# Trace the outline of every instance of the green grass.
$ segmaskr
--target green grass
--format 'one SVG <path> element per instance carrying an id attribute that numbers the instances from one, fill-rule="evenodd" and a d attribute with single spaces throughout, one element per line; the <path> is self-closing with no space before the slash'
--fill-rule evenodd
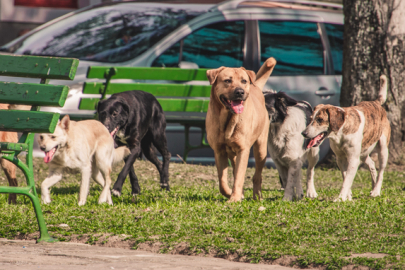
<path id="1" fill-rule="evenodd" d="M 353 201 L 342 203 L 332 202 L 338 195 L 342 182 L 340 171 L 326 168 L 316 169 L 315 184 L 319 197 L 313 200 L 307 198 L 297 202 L 282 202 L 283 192 L 280 188 L 277 170 L 265 168 L 263 184 L 263 201 L 252 200 L 252 183 L 253 169 L 248 169 L 245 185 L 245 200 L 241 203 L 229 204 L 219 192 L 215 167 L 209 166 L 170 164 L 171 193 L 160 191 L 157 171 L 150 162 L 137 161 L 135 167 L 143 193 L 135 198 L 130 197 L 129 180 L 125 183 L 122 197 L 113 198 L 114 206 L 96 204 L 101 188 L 93 183 L 86 206 L 77 207 L 80 175 L 65 175 L 63 180 L 52 189 L 51 195 L 53 200 L 51 204 L 42 206 L 50 234 L 62 241 L 82 241 L 91 244 L 107 244 L 114 237 L 131 244 L 135 248 L 155 244 L 161 252 L 189 254 L 202 254 L 255 263 L 276 261 L 283 264 L 282 258 L 290 258 L 289 262 L 301 267 L 322 267 L 328 269 L 340 269 L 346 265 L 361 265 L 376 269 L 405 269 L 405 218 L 404 173 L 400 171 L 390 171 L 385 174 L 382 197 L 370 198 L 371 179 L 368 172 L 360 168 L 353 185 Z M 30 234 L 37 238 L 37 222 L 28 198 L 19 195 L 17 205 L 8 205 L 6 195 L 0 195 L 0 237 L 13 238 L 23 238 Z M 38 188 L 46 175 L 48 167 L 36 158 L 35 165 Z M 352 254 L 381 253 L 388 255 L 381 259 L 363 257 L 347 258 Z M 112 176 L 114 182 L 121 167 L 115 167 Z M 5 176 L 0 175 L 0 185 L 6 185 Z M 265 207 L 264 211 L 259 211 L 259 207 Z M 69 227 L 59 227 L 65 223 Z"/>

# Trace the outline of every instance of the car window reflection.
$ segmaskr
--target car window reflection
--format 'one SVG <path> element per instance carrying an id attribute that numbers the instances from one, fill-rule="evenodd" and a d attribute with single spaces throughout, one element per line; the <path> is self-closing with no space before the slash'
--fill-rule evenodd
<path id="1" fill-rule="evenodd" d="M 318 28 L 316 23 L 308 22 L 282 21 L 259 21 L 260 36 L 261 44 L 261 65 L 268 57 L 276 57 L 277 61 L 277 65 L 272 74 L 273 75 L 323 75 L 323 45 L 319 34 L 317 31 Z"/>
<path id="2" fill-rule="evenodd" d="M 43 55 L 78 58 L 84 60 L 88 60 L 113 63 L 126 61 L 135 58 L 155 44 L 175 29 L 203 12 L 202 10 L 189 10 L 178 8 L 174 5 L 151 5 L 147 7 L 138 5 L 118 4 L 112 8 L 108 6 L 82 12 L 58 22 L 30 36 L 22 42 L 14 52 L 29 55 Z"/>
<path id="3" fill-rule="evenodd" d="M 151 66 L 162 67 L 178 67 L 179 63 L 183 61 L 194 63 L 200 68 L 217 68 L 221 66 L 234 67 L 239 67 L 243 65 L 243 53 L 245 26 L 244 21 L 228 21 L 209 25 L 199 29 L 186 37 L 181 41 L 175 44 L 156 59 Z"/>

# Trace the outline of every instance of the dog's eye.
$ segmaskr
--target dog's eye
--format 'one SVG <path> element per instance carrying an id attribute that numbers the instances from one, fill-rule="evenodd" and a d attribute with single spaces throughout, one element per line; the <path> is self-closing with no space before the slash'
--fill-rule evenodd
<path id="1" fill-rule="evenodd" d="M 40 139 L 43 140 L 43 136 L 41 134 Z"/>
<path id="2" fill-rule="evenodd" d="M 247 81 L 243 79 L 241 82 L 244 84 L 248 83 L 247 82 Z"/>
<path id="3" fill-rule="evenodd" d="M 229 83 L 233 82 L 229 79 L 224 80 L 225 83 Z"/>
<path id="4" fill-rule="evenodd" d="M 323 119 L 319 118 L 316 119 L 317 123 L 322 123 L 323 121 Z"/>
<path id="5" fill-rule="evenodd" d="M 52 139 L 55 139 L 57 137 L 55 136 L 51 136 Z"/>

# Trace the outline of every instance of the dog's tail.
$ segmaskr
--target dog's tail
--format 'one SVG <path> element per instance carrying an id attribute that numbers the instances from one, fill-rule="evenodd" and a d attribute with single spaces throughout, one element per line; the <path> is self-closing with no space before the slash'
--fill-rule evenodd
<path id="1" fill-rule="evenodd" d="M 379 100 L 381 105 L 384 104 L 387 98 L 387 77 L 385 75 L 381 75 L 380 78 L 380 89 L 378 97 L 378 101 Z"/>
<path id="2" fill-rule="evenodd" d="M 258 88 L 262 90 L 265 85 L 275 66 L 277 62 L 273 57 L 267 59 L 257 73 L 256 77 L 255 84 Z"/>
<path id="3" fill-rule="evenodd" d="M 130 151 L 126 146 L 122 146 L 115 149 L 114 150 L 113 164 L 115 164 L 121 161 L 130 154 Z"/>

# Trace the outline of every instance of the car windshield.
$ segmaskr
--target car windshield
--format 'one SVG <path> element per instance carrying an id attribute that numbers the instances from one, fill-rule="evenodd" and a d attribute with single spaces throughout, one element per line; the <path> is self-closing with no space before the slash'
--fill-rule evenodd
<path id="1" fill-rule="evenodd" d="M 47 56 L 70 57 L 92 61 L 114 63 L 126 61 L 137 57 L 174 30 L 207 10 L 205 5 L 182 5 L 152 4 L 122 3 L 114 5 L 103 6 L 93 9 L 82 11 L 55 23 L 28 36 L 17 43 L 10 43 L 4 46 L 2 50 L 17 54 Z"/>

